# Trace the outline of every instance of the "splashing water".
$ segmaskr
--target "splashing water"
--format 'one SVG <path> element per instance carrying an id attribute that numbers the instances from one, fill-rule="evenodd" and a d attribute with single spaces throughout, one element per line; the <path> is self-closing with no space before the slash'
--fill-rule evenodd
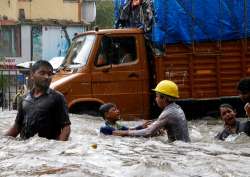
<path id="1" fill-rule="evenodd" d="M 132 138 L 124 137 L 106 136 L 99 134 L 99 128 L 103 122 L 100 118 L 93 117 L 84 115 L 80 116 L 71 114 L 72 130 L 70 141 L 64 142 L 44 139 L 36 136 L 24 141 L 3 136 L 4 132 L 9 128 L 14 121 L 16 111 L 7 111 L 5 112 L 0 112 L 0 129 L 1 135 L 0 150 L 0 177 L 10 177 L 21 176 L 28 177 L 32 176 L 55 177 L 59 176 L 68 177 L 104 177 L 157 177 L 161 176 L 180 177 L 246 177 L 250 176 L 250 138 L 243 134 L 228 137 L 224 142 L 215 140 L 214 137 L 221 128 L 223 124 L 219 121 L 189 121 L 189 129 L 192 143 L 186 143 L 179 141 L 172 143 L 167 143 L 167 135 L 159 137 L 149 138 Z M 140 122 L 123 122 L 125 124 L 136 125 Z"/>

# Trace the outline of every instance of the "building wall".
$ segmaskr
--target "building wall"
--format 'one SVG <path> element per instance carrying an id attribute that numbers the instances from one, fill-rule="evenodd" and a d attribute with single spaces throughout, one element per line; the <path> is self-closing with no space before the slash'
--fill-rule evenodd
<path id="1" fill-rule="evenodd" d="M 17 13 L 17 0 L 0 0 L 0 15 L 3 16 L 4 16 L 4 15 L 8 17 L 8 19 L 16 20 L 18 19 L 17 16 L 18 18 Z"/>
<path id="2" fill-rule="evenodd" d="M 50 59 L 54 57 L 58 56 L 58 43 L 60 42 L 61 34 L 61 27 L 59 26 L 43 26 L 42 28 L 41 41 L 41 53 L 41 59 L 49 60 Z M 32 41 L 31 34 L 31 26 L 29 25 L 22 25 L 21 28 L 21 57 L 6 57 L 6 59 L 14 59 L 16 64 L 20 63 L 33 60 L 37 60 L 36 59 L 31 57 L 32 46 L 31 41 Z M 68 26 L 67 29 L 68 34 L 72 42 L 72 38 L 73 38 L 75 33 L 80 33 L 86 30 L 84 29 L 86 28 L 79 26 Z"/>
<path id="3" fill-rule="evenodd" d="M 47 59 L 51 59 L 52 57 L 57 56 L 57 45 L 60 39 L 61 31 L 61 26 L 64 20 L 67 21 L 71 21 L 80 24 L 80 14 L 79 10 L 81 10 L 79 5 L 82 0 L 76 0 L 72 2 L 67 2 L 67 0 L 0 0 L 0 25 L 7 25 L 6 19 L 2 20 L 2 16 L 7 16 L 8 20 L 13 20 L 12 25 L 15 25 L 15 21 L 18 22 L 19 20 L 19 10 L 24 8 L 25 20 L 33 20 L 32 25 L 27 21 L 21 25 L 20 43 L 21 55 L 20 57 L 10 56 L 5 58 L 15 59 L 16 63 L 19 63 L 32 60 L 35 60 L 34 54 L 40 53 L 37 58 Z M 42 30 L 41 35 L 41 50 L 36 50 L 38 45 L 34 45 L 35 40 L 32 37 L 32 30 L 34 26 L 41 26 Z M 76 26 L 65 22 L 64 26 L 67 26 L 67 31 L 71 39 L 76 32 L 80 32 L 85 31 L 84 26 Z M 55 27 L 50 25 L 53 24 L 53 20 L 61 20 L 60 25 L 55 23 Z"/>
<path id="4" fill-rule="evenodd" d="M 28 61 L 32 60 L 31 59 L 31 26 L 27 25 L 22 25 L 21 28 L 21 57 L 4 57 L 7 59 L 14 59 L 14 60 L 16 64 Z"/>
<path id="5" fill-rule="evenodd" d="M 77 1 L 73 2 L 69 2 L 62 0 L 33 0 L 31 1 L 19 1 L 18 4 L 18 8 L 20 9 L 24 9 L 25 13 L 25 18 L 28 19 L 48 19 L 67 20 L 71 20 L 74 22 L 79 22 L 78 4 Z"/>
<path id="6" fill-rule="evenodd" d="M 23 56 L 18 59 L 18 64 L 19 62 L 30 61 L 31 59 L 31 49 L 30 51 L 31 47 L 31 26 L 27 25 L 23 25 L 22 27 L 21 25 L 21 56 Z"/>
<path id="7" fill-rule="evenodd" d="M 74 22 L 78 22 L 80 21 L 79 12 L 79 5 L 78 1 L 70 2 L 68 2 L 64 0 L 31 0 L 33 1 L 27 0 L 0 0 L 0 15 L 3 16 L 7 16 L 9 20 L 10 19 L 18 21 L 19 13 L 19 9 L 24 9 L 25 13 L 25 18 L 28 19 L 48 19 L 67 20 L 71 20 Z"/>

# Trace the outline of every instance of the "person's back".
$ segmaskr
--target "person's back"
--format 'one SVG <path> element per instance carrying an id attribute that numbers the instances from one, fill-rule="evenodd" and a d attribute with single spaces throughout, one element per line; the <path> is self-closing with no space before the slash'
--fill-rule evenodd
<path id="1" fill-rule="evenodd" d="M 250 117 L 250 77 L 246 77 L 246 78 L 241 79 L 238 84 L 237 87 L 237 91 L 238 89 L 240 99 L 244 102 L 245 106 L 244 107 L 247 116 Z"/>
<path id="2" fill-rule="evenodd" d="M 248 120 L 249 121 L 241 122 L 239 125 L 238 131 L 240 132 L 244 132 L 246 135 L 250 136 L 250 121 Z"/>
<path id="3" fill-rule="evenodd" d="M 128 131 L 123 131 L 117 132 L 117 135 L 124 136 L 128 136 L 141 137 L 139 136 L 147 137 L 156 136 L 157 132 L 164 128 L 167 132 L 169 141 L 172 142 L 176 140 L 182 140 L 180 141 L 190 142 L 189 134 L 188 129 L 187 123 L 184 112 L 183 111 L 180 106 L 175 103 L 176 98 L 179 98 L 178 87 L 175 83 L 169 80 L 164 80 L 157 84 L 157 85 L 155 89 L 152 90 L 156 92 L 156 96 L 155 100 L 159 108 L 163 109 L 162 113 L 160 115 L 156 121 L 148 126 L 148 127 L 140 130 Z"/>
<path id="4" fill-rule="evenodd" d="M 184 112 L 183 111 L 180 106 L 175 103 L 171 103 L 163 110 L 159 117 L 159 121 L 165 122 L 165 126 L 164 126 L 167 131 L 169 141 L 181 140 L 187 142 L 189 142 L 190 141 L 187 123 Z"/>

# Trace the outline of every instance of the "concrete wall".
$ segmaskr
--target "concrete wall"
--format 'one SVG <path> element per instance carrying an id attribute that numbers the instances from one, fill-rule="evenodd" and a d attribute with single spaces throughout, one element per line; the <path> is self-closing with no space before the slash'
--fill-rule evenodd
<path id="1" fill-rule="evenodd" d="M 42 29 L 42 35 L 41 37 L 42 43 L 41 49 L 42 47 L 42 55 L 41 53 L 42 59 L 48 60 L 58 55 L 58 44 L 60 40 L 61 34 L 61 27 L 57 26 L 43 26 Z M 31 61 L 31 53 L 32 49 L 31 40 L 31 26 L 29 25 L 22 25 L 21 28 L 21 57 L 7 57 L 7 59 L 15 59 L 16 64 L 21 63 L 27 61 Z M 76 26 L 72 26 L 74 27 L 67 27 L 67 31 L 71 40 L 74 36 L 74 33 L 79 33 L 85 31 L 85 27 Z"/>
<path id="2" fill-rule="evenodd" d="M 18 60 L 27 61 L 31 60 L 31 49 L 30 51 L 31 47 L 31 26 L 25 25 L 23 26 L 21 26 L 21 55 L 22 57 Z"/>
<path id="3" fill-rule="evenodd" d="M 13 20 L 18 21 L 19 9 L 24 9 L 25 13 L 25 18 L 28 19 L 47 20 L 51 19 L 62 20 L 67 20 L 75 22 L 80 22 L 79 11 L 80 9 L 78 1 L 72 2 L 68 2 L 64 0 L 31 0 L 33 1 L 25 0 L 0 0 L 0 16 L 6 15 L 9 20 Z M 41 57 L 44 59 L 50 59 L 57 55 L 57 45 L 59 41 L 61 32 L 61 28 L 56 26 L 42 26 L 42 34 L 41 38 L 42 42 L 42 53 Z M 27 25 L 21 25 L 21 57 L 6 57 L 10 59 L 15 59 L 16 63 L 20 63 L 25 61 L 29 61 L 32 59 L 31 56 L 32 47 L 31 42 L 31 26 Z M 67 30 L 69 35 L 71 39 L 75 33 L 84 31 L 84 27 L 79 27 L 76 26 L 72 27 L 68 27 Z M 0 17 L 0 25 L 3 22 Z"/>
<path id="4" fill-rule="evenodd" d="M 24 9 L 26 19 L 52 19 L 67 20 L 71 20 L 75 22 L 79 22 L 79 14 L 78 3 L 76 2 L 67 2 L 63 0 L 32 0 L 31 2 L 29 1 L 19 1 L 18 6 L 19 8 Z"/>
<path id="5" fill-rule="evenodd" d="M 16 64 L 21 63 L 26 61 L 30 61 L 31 59 L 31 26 L 27 25 L 23 25 L 25 26 L 21 26 L 21 57 L 6 57 L 6 59 L 14 59 Z"/>
<path id="6" fill-rule="evenodd" d="M 25 18 L 28 19 L 50 19 L 67 20 L 71 20 L 74 22 L 79 22 L 80 20 L 79 4 L 77 1 L 73 2 L 69 2 L 62 0 L 34 0 L 30 1 L 26 0 L 21 1 L 15 0 L 0 0 L 0 15 L 2 16 L 4 15 L 8 17 L 8 19 L 12 19 L 18 21 L 19 11 L 19 9 L 24 9 L 25 13 Z"/>
<path id="7" fill-rule="evenodd" d="M 8 17 L 8 19 L 15 20 L 17 20 L 18 19 L 17 12 L 18 14 L 17 9 L 17 0 L 0 0 L 0 15 L 3 16 L 4 16 L 4 15 Z"/>

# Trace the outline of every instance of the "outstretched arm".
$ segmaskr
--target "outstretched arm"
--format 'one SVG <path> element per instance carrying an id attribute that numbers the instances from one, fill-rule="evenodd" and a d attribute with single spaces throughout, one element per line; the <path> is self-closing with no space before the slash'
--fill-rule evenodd
<path id="1" fill-rule="evenodd" d="M 70 119 L 69 121 L 69 116 L 68 111 L 67 104 L 64 96 L 60 93 L 58 97 L 57 104 L 56 102 L 55 106 L 59 114 L 56 115 L 60 118 L 57 119 L 59 120 L 58 123 L 59 124 L 61 128 L 61 132 L 59 136 L 58 135 L 58 140 L 65 141 L 67 141 L 69 137 L 71 130 L 70 126 L 71 124 Z"/>
<path id="2" fill-rule="evenodd" d="M 71 130 L 70 125 L 66 125 L 66 126 L 62 128 L 61 133 L 58 138 L 58 140 L 65 141 L 67 141 L 69 137 Z"/>
<path id="3" fill-rule="evenodd" d="M 165 126 L 167 120 L 165 119 L 161 119 L 163 120 L 158 120 L 148 126 L 149 127 L 144 129 L 138 130 L 121 131 L 115 131 L 114 130 L 113 135 L 120 136 L 131 136 L 138 137 L 142 136 L 143 137 L 147 137 L 155 135 L 161 128 Z"/>
<path id="4" fill-rule="evenodd" d="M 21 131 L 22 123 L 24 118 L 23 114 L 22 103 L 23 97 L 18 104 L 19 104 L 18 109 L 18 114 L 17 112 L 16 118 L 14 123 L 4 135 L 7 136 L 17 137 L 18 135 Z"/>
<path id="5" fill-rule="evenodd" d="M 130 130 L 139 130 L 147 128 L 149 125 L 153 123 L 153 121 L 151 120 L 147 120 L 145 121 L 144 122 L 144 123 L 138 126 L 131 128 L 128 129 Z"/>

